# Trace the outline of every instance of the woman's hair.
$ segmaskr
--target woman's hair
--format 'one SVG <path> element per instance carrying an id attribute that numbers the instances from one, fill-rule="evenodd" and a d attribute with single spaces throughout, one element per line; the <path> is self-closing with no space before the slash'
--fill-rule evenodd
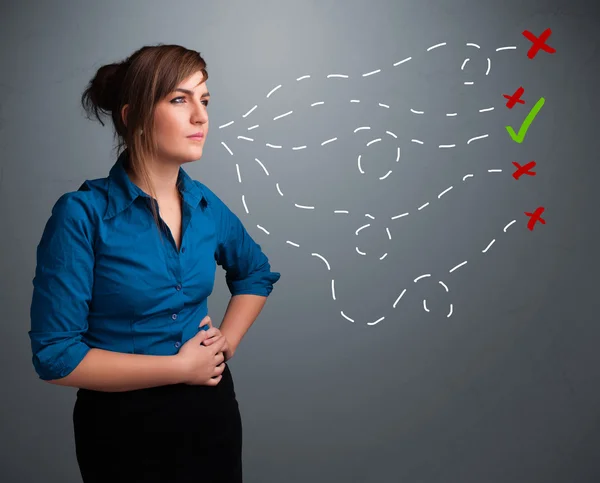
<path id="1" fill-rule="evenodd" d="M 203 82 L 208 79 L 205 61 L 198 52 L 178 45 L 157 44 L 153 46 L 144 46 L 120 62 L 105 65 L 99 68 L 81 96 L 81 102 L 88 118 L 95 116 L 104 127 L 101 115 L 111 116 L 113 125 L 117 152 L 121 152 L 124 147 L 128 147 L 130 163 L 129 168 L 149 186 L 151 196 L 155 198 L 155 192 L 144 160 L 153 159 L 157 152 L 157 145 L 154 133 L 154 113 L 156 104 L 176 88 L 180 82 L 199 71 L 203 72 Z M 122 109 L 125 104 L 129 105 L 124 123 L 121 113 Z M 158 225 L 158 213 L 153 202 L 152 211 Z"/>

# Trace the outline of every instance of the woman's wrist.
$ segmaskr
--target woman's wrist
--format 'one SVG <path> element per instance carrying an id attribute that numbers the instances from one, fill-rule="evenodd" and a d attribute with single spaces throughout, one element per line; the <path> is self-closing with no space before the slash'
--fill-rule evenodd
<path id="1" fill-rule="evenodd" d="M 188 370 L 186 362 L 179 354 L 166 357 L 170 359 L 169 362 L 173 376 L 173 384 L 179 384 L 184 383 L 187 379 Z"/>

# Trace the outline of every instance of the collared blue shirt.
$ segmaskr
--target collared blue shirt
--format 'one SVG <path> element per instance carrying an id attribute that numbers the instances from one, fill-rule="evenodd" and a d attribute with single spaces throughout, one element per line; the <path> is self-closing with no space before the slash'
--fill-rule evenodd
<path id="1" fill-rule="evenodd" d="M 37 247 L 37 263 L 33 284 L 30 336 L 34 367 L 41 380 L 59 379 L 71 373 L 92 347 L 126 353 L 157 355 L 174 355 L 184 343 L 197 333 L 199 324 L 208 313 L 207 299 L 213 289 L 217 263 L 225 270 L 225 280 L 231 295 L 250 294 L 268 297 L 281 274 L 272 271 L 268 259 L 235 214 L 204 183 L 194 180 L 180 167 L 177 186 L 182 196 L 182 241 L 179 251 L 166 224 L 161 220 L 162 238 L 152 215 L 151 204 L 159 205 L 131 181 L 123 166 L 129 154 L 127 148 L 118 158 L 107 177 L 83 182 L 79 190 L 62 195 L 55 204 Z"/>

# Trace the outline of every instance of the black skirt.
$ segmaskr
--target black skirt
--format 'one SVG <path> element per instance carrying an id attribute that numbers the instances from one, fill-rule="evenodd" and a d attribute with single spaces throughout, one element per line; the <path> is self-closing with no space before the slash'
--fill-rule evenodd
<path id="1" fill-rule="evenodd" d="M 221 380 L 217 386 L 196 386 L 181 384 L 163 386 L 123 392 L 107 392 L 79 389 L 73 412 L 74 433 L 77 460 L 84 483 L 111 483 L 115 482 L 140 483 L 242 483 L 242 424 L 231 373 L 227 364 Z"/>

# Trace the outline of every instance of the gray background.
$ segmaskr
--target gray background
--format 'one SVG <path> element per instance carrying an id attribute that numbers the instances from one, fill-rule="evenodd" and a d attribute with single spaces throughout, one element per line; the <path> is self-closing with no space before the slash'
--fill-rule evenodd
<path id="1" fill-rule="evenodd" d="M 1 457 L 2 481 L 80 481 L 74 450 L 71 419 L 76 389 L 43 384 L 34 373 L 27 333 L 36 247 L 53 204 L 63 192 L 77 189 L 84 179 L 106 176 L 114 161 L 111 130 L 84 119 L 78 97 L 99 66 L 120 60 L 145 44 L 178 43 L 200 51 L 208 62 L 211 126 L 203 158 L 186 169 L 218 193 L 237 214 L 283 276 L 231 362 L 244 424 L 245 482 L 591 482 L 600 480 L 599 366 L 597 216 L 596 185 L 600 171 L 597 162 L 599 14 L 593 1 L 450 1 L 156 1 L 122 1 L 5 2 L 1 8 L 0 195 L 0 269 L 1 371 L 3 386 Z M 537 35 L 550 26 L 556 54 L 539 53 L 532 61 L 525 56 L 531 43 L 520 34 L 525 28 Z M 541 96 L 547 101 L 521 145 L 510 141 L 505 125 L 517 126 Z M 229 297 L 221 270 L 208 309 L 214 321 L 220 322 Z M 512 179 L 512 160 L 522 164 L 535 159 L 537 176 Z M 546 223 L 529 232 L 524 213 L 544 205 Z M 502 96 L 524 86 L 526 105 L 507 110 Z M 358 172 L 357 158 L 362 152 L 364 175 Z M 467 144 L 468 139 L 486 133 L 490 137 Z M 274 122 L 273 117 L 291 110 L 295 113 Z M 467 259 L 468 263 L 450 274 L 449 269 Z M 501 46 L 517 46 L 516 50 L 495 52 Z M 366 148 L 365 143 L 379 136 L 383 140 Z M 401 160 L 395 163 L 396 145 L 401 146 Z M 429 51 L 425 49 L 443 41 L 448 45 Z M 358 126 L 371 126 L 371 131 L 352 132 Z M 407 291 L 395 307 L 391 306 L 405 287 Z M 322 147 L 319 143 L 337 136 L 338 140 Z M 493 62 L 486 77 L 487 57 Z M 371 227 L 355 234 L 367 222 Z"/>

